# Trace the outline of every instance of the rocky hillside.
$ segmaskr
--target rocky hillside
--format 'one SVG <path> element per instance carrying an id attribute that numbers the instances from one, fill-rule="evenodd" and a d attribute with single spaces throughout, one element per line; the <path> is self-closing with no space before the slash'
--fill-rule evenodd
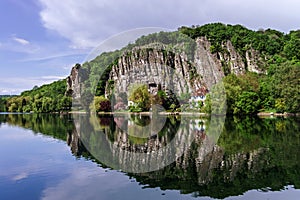
<path id="1" fill-rule="evenodd" d="M 239 25 L 234 26 L 221 24 L 218 23 L 205 25 L 201 27 L 192 28 L 182 27 L 177 31 L 169 33 L 162 32 L 141 37 L 135 43 L 115 52 L 103 53 L 93 60 L 82 65 L 77 64 L 72 70 L 67 82 L 68 86 L 67 94 L 72 95 L 75 99 L 80 99 L 82 104 L 87 104 L 91 103 L 93 96 L 104 95 L 109 98 L 118 99 L 118 96 L 124 96 L 128 97 L 128 92 L 133 84 L 142 84 L 147 85 L 149 90 L 152 94 L 156 94 L 160 90 L 166 93 L 167 97 L 174 94 L 178 99 L 182 96 L 204 96 L 211 90 L 213 85 L 222 80 L 225 76 L 232 75 L 241 76 L 253 72 L 257 74 L 266 75 L 272 66 L 285 64 L 290 60 L 295 60 L 291 64 L 299 63 L 299 59 L 293 50 L 300 42 L 300 38 L 298 32 L 292 32 L 287 35 L 274 30 L 267 30 L 253 31 L 245 28 Z M 275 100 L 270 107 L 269 105 L 259 105 L 256 109 L 268 109 L 265 107 L 275 108 Z M 258 90 L 252 89 L 248 92 L 259 92 Z M 282 96 L 278 95 L 276 98 L 280 99 Z"/>
<path id="2" fill-rule="evenodd" d="M 186 92 L 192 93 L 199 89 L 203 86 L 210 90 L 213 85 L 222 80 L 226 73 L 232 73 L 237 75 L 246 73 L 246 71 L 261 73 L 265 72 L 261 69 L 260 54 L 253 49 L 246 51 L 245 55 L 240 55 L 229 40 L 221 46 L 225 51 L 212 53 L 210 50 L 212 46 L 206 37 L 200 37 L 196 39 L 196 47 L 193 53 L 194 60 L 188 60 L 185 52 L 179 53 L 168 51 L 162 48 L 148 48 L 142 47 L 133 49 L 133 50 L 122 55 L 113 66 L 108 78 L 108 83 L 111 79 L 114 83 L 115 89 L 119 92 L 127 92 L 130 84 L 139 83 L 145 83 L 149 85 L 162 85 L 162 89 L 167 89 L 170 85 L 176 94 L 180 94 Z M 242 58 L 245 57 L 245 62 Z"/>
<path id="3" fill-rule="evenodd" d="M 232 73 L 237 75 L 246 73 L 247 71 L 259 73 L 264 73 L 262 67 L 263 63 L 259 53 L 253 49 L 246 51 L 245 55 L 240 55 L 229 40 L 221 46 L 225 51 L 213 53 L 210 50 L 212 46 L 206 37 L 200 37 L 196 39 L 196 50 L 193 52 L 194 60 L 188 60 L 185 52 L 181 53 L 175 53 L 161 48 L 148 48 L 142 47 L 127 51 L 117 59 L 111 70 L 107 79 L 107 89 L 109 80 L 114 81 L 116 89 L 124 92 L 128 90 L 128 86 L 134 82 L 139 82 L 151 84 L 157 84 L 167 85 L 166 80 L 173 80 L 175 90 L 182 94 L 185 90 L 191 92 L 203 85 L 209 89 L 215 84 L 223 78 L 225 74 Z M 80 83 L 83 83 L 86 72 L 79 73 L 80 65 L 76 64 L 72 69 L 70 76 L 68 78 L 68 92 L 73 91 L 74 97 L 78 97 L 80 93 Z M 175 75 L 170 73 L 176 72 Z M 246 59 L 242 60 L 244 56 Z"/>
<path id="4" fill-rule="evenodd" d="M 177 94 L 181 94 L 185 92 L 192 93 L 203 87 L 209 90 L 226 75 L 232 73 L 237 75 L 246 73 L 248 71 L 259 73 L 264 73 L 264 67 L 265 61 L 259 52 L 251 48 L 242 54 L 235 48 L 230 40 L 228 40 L 222 43 L 222 51 L 212 51 L 213 46 L 207 37 L 201 36 L 194 39 L 187 39 L 182 43 L 190 45 L 187 50 L 183 48 L 177 51 L 178 45 L 182 46 L 181 41 L 174 41 L 166 43 L 159 34 L 146 46 L 142 41 L 139 47 L 139 39 L 133 48 L 125 47 L 115 58 L 112 63 L 106 63 L 106 71 L 100 69 L 95 70 L 94 67 L 103 68 L 102 62 L 96 61 L 101 55 L 89 63 L 85 63 L 82 68 L 78 63 L 72 69 L 71 74 L 68 78 L 68 93 L 71 93 L 75 99 L 80 97 L 83 85 L 79 86 L 87 79 L 93 79 L 95 75 L 92 71 L 97 71 L 100 74 L 105 74 L 105 90 L 106 96 L 113 91 L 109 89 L 114 88 L 118 92 L 127 92 L 130 85 L 136 83 L 142 83 L 155 86 L 161 85 L 165 90 L 169 87 Z M 94 80 L 90 80 L 94 89 L 95 85 Z M 90 77 L 86 76 L 86 71 L 90 71 Z M 170 38 L 173 33 L 166 33 Z M 100 90 L 104 88 L 102 83 Z M 177 32 L 174 34 L 184 34 Z M 104 77 L 100 77 L 100 82 L 103 78 Z"/>

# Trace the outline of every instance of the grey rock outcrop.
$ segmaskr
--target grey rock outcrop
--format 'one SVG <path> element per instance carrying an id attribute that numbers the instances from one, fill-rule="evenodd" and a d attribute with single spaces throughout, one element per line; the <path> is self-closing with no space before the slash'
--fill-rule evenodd
<path id="1" fill-rule="evenodd" d="M 197 44 L 195 52 L 194 61 L 197 73 L 198 74 L 202 77 L 204 83 L 207 85 L 208 89 L 209 89 L 215 84 L 220 81 L 224 77 L 224 73 L 222 70 L 222 65 L 221 60 L 217 58 L 217 54 L 212 54 L 210 50 L 211 45 L 210 42 L 203 37 L 196 39 L 196 44 Z"/>
<path id="2" fill-rule="evenodd" d="M 86 70 L 82 68 L 80 64 L 76 64 L 74 65 L 76 66 L 72 67 L 70 75 L 67 78 L 67 86 L 66 95 L 69 96 L 73 97 L 73 100 L 76 100 L 80 98 L 83 87 L 83 82 L 88 78 L 88 74 Z"/>
<path id="3" fill-rule="evenodd" d="M 126 92 L 131 84 L 138 83 L 146 84 L 150 86 L 161 85 L 163 90 L 167 89 L 172 90 L 175 94 L 179 95 L 183 93 L 193 93 L 197 90 L 204 87 L 209 90 L 227 74 L 232 73 L 237 75 L 246 73 L 248 71 L 259 73 L 264 72 L 258 67 L 262 62 L 258 53 L 252 49 L 248 50 L 245 56 L 236 51 L 230 40 L 223 44 L 223 52 L 211 53 L 211 43 L 204 37 L 196 38 L 196 47 L 194 53 L 193 60 L 188 60 L 186 54 L 184 53 L 171 52 L 160 48 L 136 48 L 130 52 L 125 53 L 119 59 L 116 65 L 113 66 L 109 77 L 114 83 L 115 92 Z"/>
<path id="4" fill-rule="evenodd" d="M 230 41 L 222 43 L 222 51 L 211 53 L 212 46 L 209 40 L 203 36 L 195 40 L 195 50 L 190 60 L 185 52 L 171 51 L 163 45 L 149 45 L 142 47 L 136 47 L 130 51 L 125 52 L 117 60 L 110 71 L 106 85 L 105 92 L 107 97 L 113 93 L 117 93 L 128 92 L 129 88 L 132 84 L 144 84 L 148 85 L 149 89 L 155 91 L 159 88 L 165 91 L 170 91 L 178 95 L 185 93 L 193 94 L 198 90 L 206 90 L 208 91 L 226 75 L 232 73 L 237 75 L 246 73 L 248 71 L 259 73 L 264 73 L 262 67 L 264 64 L 264 59 L 258 52 L 251 48 L 243 53 L 237 51 Z M 70 75 L 67 79 L 67 90 L 66 94 L 70 95 L 76 99 L 80 98 L 81 92 L 83 89 L 83 81 L 88 78 L 87 70 L 81 68 L 80 64 L 76 64 L 72 69 Z"/>
<path id="5" fill-rule="evenodd" d="M 114 81 L 114 86 L 115 92 L 119 93 L 123 92 L 127 92 L 129 87 L 133 84 L 146 84 L 150 87 L 159 87 L 160 84 L 161 90 L 170 90 L 176 94 L 180 94 L 184 92 L 191 92 L 195 86 L 191 84 L 190 78 L 190 72 L 192 69 L 192 65 L 182 56 L 178 54 L 171 52 L 159 49 L 138 49 L 136 50 L 125 54 L 118 59 L 118 64 L 113 66 L 110 74 L 109 79 Z"/>

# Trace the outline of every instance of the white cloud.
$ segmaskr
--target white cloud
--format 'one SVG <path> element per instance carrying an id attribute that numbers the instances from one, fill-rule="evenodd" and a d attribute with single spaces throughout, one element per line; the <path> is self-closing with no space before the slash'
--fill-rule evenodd
<path id="1" fill-rule="evenodd" d="M 11 38 L 16 42 L 22 45 L 27 45 L 31 43 L 29 41 L 22 38 L 21 38 L 14 36 Z"/>
<path id="2" fill-rule="evenodd" d="M 2 43 L 0 43 L 0 50 L 10 51 L 14 52 L 18 52 L 28 54 L 32 54 L 37 53 L 40 49 L 40 47 L 36 44 L 34 44 L 23 38 L 15 36 L 17 35 L 12 35 L 7 40 Z"/>
<path id="3" fill-rule="evenodd" d="M 157 0 L 140 2 L 142 1 L 126 0 L 122 1 L 110 0 L 104 0 L 100 1 L 96 0 L 87 1 L 79 1 L 67 0 L 62 3 L 61 1 L 57 0 L 50 1 L 44 0 L 40 0 L 43 6 L 43 8 L 40 14 L 45 27 L 49 29 L 57 32 L 64 37 L 68 38 L 72 43 L 72 47 L 76 48 L 93 47 L 97 46 L 101 41 L 114 34 L 130 29 L 144 27 L 162 27 L 166 28 L 171 27 L 178 27 L 173 24 L 182 23 L 181 16 L 170 15 L 170 13 L 177 13 L 176 8 L 188 9 L 188 14 L 200 14 L 201 10 L 182 1 L 166 1 L 166 2 Z M 196 0 L 192 0 L 192 2 L 197 2 Z M 168 11 L 172 8 L 172 12 Z"/>
<path id="4" fill-rule="evenodd" d="M 262 27 L 270 27 L 286 31 L 297 28 L 300 17 L 298 10 L 300 3 L 298 0 L 275 1 L 271 0 L 254 0 L 250 1 L 230 0 L 191 0 L 187 1 L 177 0 L 154 0 L 150 1 L 132 0 L 124 0 L 120 1 L 114 0 L 98 0 L 82 1 L 66 0 L 62 2 L 61 0 L 40 0 L 42 7 L 40 14 L 42 22 L 47 29 L 53 30 L 71 41 L 73 47 L 78 48 L 94 47 L 107 37 L 125 30 L 142 27 L 156 27 L 171 28 L 175 29 L 182 25 L 186 25 L 201 24 L 218 21 L 226 23 L 239 23 L 255 29 Z"/>
<path id="5" fill-rule="evenodd" d="M 27 178 L 29 174 L 25 172 L 21 172 L 21 173 L 16 175 L 13 177 L 12 178 L 13 181 L 19 181 L 23 179 L 26 179 Z"/>
<path id="6" fill-rule="evenodd" d="M 50 60 L 61 59 L 69 57 L 81 57 L 86 56 L 87 53 L 68 52 L 64 53 L 65 52 L 58 54 L 52 54 L 44 56 L 43 54 L 43 56 L 35 57 L 30 57 L 25 59 L 17 60 L 20 62 L 24 62 L 41 61 L 45 61 Z"/>

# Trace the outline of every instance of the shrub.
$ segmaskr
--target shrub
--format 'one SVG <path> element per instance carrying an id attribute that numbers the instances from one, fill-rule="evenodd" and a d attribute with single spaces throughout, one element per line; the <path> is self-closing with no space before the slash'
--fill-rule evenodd
<path id="1" fill-rule="evenodd" d="M 97 112 L 102 112 L 100 111 L 107 112 L 111 111 L 111 105 L 110 101 L 103 96 L 95 96 L 91 106 L 91 110 L 95 110 Z"/>

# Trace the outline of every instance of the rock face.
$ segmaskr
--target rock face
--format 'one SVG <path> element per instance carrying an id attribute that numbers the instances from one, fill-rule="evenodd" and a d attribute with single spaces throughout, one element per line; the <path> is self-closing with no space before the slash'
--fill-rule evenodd
<path id="1" fill-rule="evenodd" d="M 76 66 L 72 67 L 70 75 L 67 78 L 67 86 L 66 95 L 69 96 L 73 97 L 73 100 L 80 98 L 81 93 L 83 85 L 84 80 L 86 80 L 88 76 L 88 75 L 85 69 L 82 69 L 80 64 L 76 64 L 74 65 Z"/>
<path id="2" fill-rule="evenodd" d="M 221 80 L 224 76 L 224 72 L 222 70 L 222 64 L 220 59 L 218 59 L 217 54 L 212 54 L 210 50 L 211 45 L 209 41 L 202 37 L 203 38 L 198 38 L 196 41 L 196 47 L 194 59 L 194 64 L 196 68 L 197 74 L 201 75 L 202 79 L 203 77 L 203 81 L 207 86 L 209 90 L 214 84 L 215 84 Z"/>
<path id="3" fill-rule="evenodd" d="M 262 66 L 265 65 L 264 62 L 264 61 L 260 56 L 259 52 L 258 52 L 253 49 L 251 49 L 246 51 L 246 59 L 248 70 L 249 71 L 257 73 L 264 73 L 264 71 L 258 66 Z"/>
<path id="4" fill-rule="evenodd" d="M 161 47 L 163 46 L 145 48 L 141 47 L 137 47 L 130 51 L 123 54 L 111 68 L 106 85 L 106 97 L 113 93 L 117 93 L 128 92 L 129 88 L 132 84 L 144 84 L 148 85 L 150 91 L 156 91 L 159 89 L 166 91 L 170 91 L 178 95 L 185 93 L 194 94 L 200 90 L 209 91 L 213 85 L 221 81 L 224 76 L 231 73 L 236 74 L 243 74 L 247 71 L 259 73 L 263 73 L 260 67 L 263 66 L 264 62 L 259 53 L 252 49 L 246 51 L 244 56 L 234 48 L 230 40 L 222 44 L 222 51 L 211 53 L 212 45 L 205 37 L 200 37 L 195 40 L 196 46 L 193 54 L 193 58 L 189 60 L 185 52 L 172 52 Z M 87 78 L 87 72 L 83 71 L 78 63 L 72 69 L 70 75 L 67 80 L 68 88 L 66 93 L 73 96 L 75 99 L 79 98 L 83 87 L 81 83 Z"/>
<path id="5" fill-rule="evenodd" d="M 190 72 L 193 70 L 191 65 L 186 59 L 186 58 L 178 54 L 159 49 L 137 49 L 132 52 L 124 54 L 118 61 L 118 64 L 113 66 L 110 74 L 109 79 L 114 81 L 114 88 L 117 93 L 127 92 L 130 85 L 135 84 L 144 84 L 148 85 L 149 89 L 155 90 L 155 88 L 161 87 L 162 90 L 168 90 L 174 93 L 179 94 L 186 92 L 191 92 L 196 86 L 196 84 L 193 85 L 191 81 L 191 76 Z M 202 83 L 197 82 L 198 86 Z"/>
<path id="6" fill-rule="evenodd" d="M 223 44 L 223 52 L 211 53 L 211 43 L 204 37 L 196 38 L 196 46 L 193 60 L 188 60 L 185 53 L 176 53 L 160 49 L 155 49 L 151 48 L 147 49 L 137 48 L 131 52 L 124 54 L 119 59 L 116 65 L 113 66 L 108 80 L 113 80 L 115 92 L 126 92 L 131 84 L 137 83 L 148 84 L 150 91 L 152 87 L 158 87 L 159 84 L 162 90 L 171 90 L 176 94 L 188 93 L 192 94 L 201 88 L 211 89 L 213 85 L 221 81 L 224 76 L 229 73 L 240 74 L 244 74 L 247 70 L 253 72 L 262 73 L 256 61 L 259 59 L 259 54 L 253 50 L 246 52 L 246 55 L 242 57 L 235 49 L 230 41 Z M 243 59 L 245 56 L 246 60 Z"/>

